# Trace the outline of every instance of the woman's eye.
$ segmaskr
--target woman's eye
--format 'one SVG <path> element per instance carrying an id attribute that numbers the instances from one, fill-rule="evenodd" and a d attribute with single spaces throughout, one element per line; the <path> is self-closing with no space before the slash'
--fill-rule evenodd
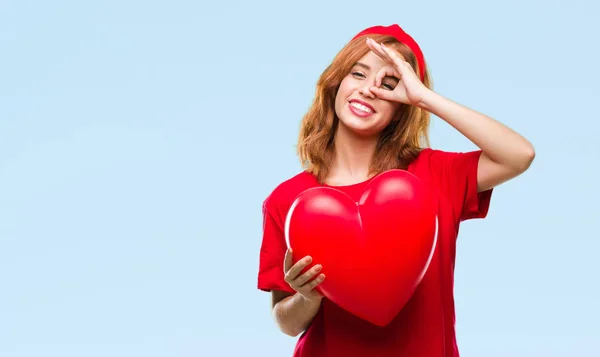
<path id="1" fill-rule="evenodd" d="M 386 83 L 382 83 L 382 87 L 383 87 L 389 90 L 394 90 L 395 87 L 393 85 Z"/>
<path id="2" fill-rule="evenodd" d="M 362 73 L 358 72 L 352 72 L 352 75 L 363 78 L 365 77 Z"/>

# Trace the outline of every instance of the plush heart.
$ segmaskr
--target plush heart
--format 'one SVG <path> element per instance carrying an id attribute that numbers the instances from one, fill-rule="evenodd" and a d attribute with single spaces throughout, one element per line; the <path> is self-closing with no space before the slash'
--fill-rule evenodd
<path id="1" fill-rule="evenodd" d="M 359 202 L 355 202 L 346 193 L 331 187 L 315 187 L 302 192 L 295 200 L 288 213 L 285 226 L 285 233 L 288 245 L 293 249 L 294 263 L 309 254 L 314 260 L 303 272 L 320 263 L 326 278 L 317 288 L 324 296 L 349 312 L 378 326 L 385 326 L 397 315 L 408 301 L 425 273 L 434 251 L 437 225 L 435 207 L 431 194 L 417 177 L 404 170 L 391 170 L 380 174 L 369 182 Z"/>

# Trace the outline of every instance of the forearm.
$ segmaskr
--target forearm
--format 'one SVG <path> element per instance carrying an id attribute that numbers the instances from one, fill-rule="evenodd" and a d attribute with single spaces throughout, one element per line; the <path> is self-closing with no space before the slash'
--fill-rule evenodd
<path id="1" fill-rule="evenodd" d="M 291 336 L 296 336 L 303 332 L 306 329 L 317 313 L 321 304 L 321 300 L 315 301 L 309 301 L 300 294 L 297 293 L 281 300 L 274 306 L 273 313 L 275 320 L 282 332 Z"/>
<path id="2" fill-rule="evenodd" d="M 452 101 L 432 91 L 428 91 L 419 106 L 442 119 L 461 133 L 479 147 L 488 158 L 496 163 L 521 171 L 526 169 L 534 158 L 534 149 L 531 143 L 523 137 L 508 127 L 489 117 Z"/>

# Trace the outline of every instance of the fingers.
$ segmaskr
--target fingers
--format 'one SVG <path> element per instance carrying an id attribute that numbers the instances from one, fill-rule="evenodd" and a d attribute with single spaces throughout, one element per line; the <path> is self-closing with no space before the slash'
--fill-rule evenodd
<path id="1" fill-rule="evenodd" d="M 405 62 L 403 58 L 401 58 L 399 54 L 395 51 L 394 50 L 389 48 L 382 43 L 379 46 L 383 52 L 385 56 L 386 57 L 392 60 L 394 63 L 399 64 L 403 62 Z"/>
<path id="2" fill-rule="evenodd" d="M 312 261 L 312 257 L 307 256 L 292 265 L 292 250 L 288 249 L 286 252 L 284 261 L 285 271 L 284 279 L 290 286 L 290 287 L 306 296 L 311 296 L 311 291 L 317 286 L 325 280 L 325 274 L 319 274 L 322 269 L 322 266 L 318 264 L 312 267 L 307 271 L 301 274 L 301 273 Z"/>
<path id="3" fill-rule="evenodd" d="M 383 46 L 370 38 L 367 39 L 367 44 L 370 49 L 376 54 L 380 57 L 385 60 L 391 61 L 391 59 L 383 50 L 381 46 Z"/>
<path id="4" fill-rule="evenodd" d="M 405 71 L 412 68 L 408 62 L 396 51 L 386 46 L 382 43 L 380 44 L 369 38 L 368 37 L 367 42 L 368 47 L 380 57 L 384 60 L 395 65 L 400 73 L 400 75 L 404 75 Z"/>
<path id="5" fill-rule="evenodd" d="M 311 263 L 312 259 L 310 256 L 306 256 L 299 261 L 295 264 L 289 269 L 287 271 L 285 274 L 285 281 L 289 283 L 293 282 L 304 268 Z"/>
<path id="6" fill-rule="evenodd" d="M 295 290 L 307 297 L 314 296 L 322 296 L 322 294 L 317 290 L 314 289 L 323 282 L 325 278 L 325 274 L 320 274 L 320 275 L 301 286 L 300 287 L 296 287 Z"/>
<path id="7" fill-rule="evenodd" d="M 378 71 L 375 78 L 375 86 L 380 89 L 382 82 L 382 80 L 387 77 L 395 77 L 399 79 L 400 79 L 401 76 L 392 68 L 388 66 L 385 66 Z"/>
<path id="8" fill-rule="evenodd" d="M 318 277 L 306 284 L 302 287 L 312 291 L 313 289 L 324 281 L 325 277 L 325 275 L 324 274 L 320 274 Z"/>
<path id="9" fill-rule="evenodd" d="M 401 64 L 399 63 L 404 61 L 395 51 L 387 47 L 382 43 L 380 44 L 369 38 L 367 39 L 368 47 L 377 55 L 382 59 L 387 62 L 391 64 L 397 66 Z"/>
<path id="10" fill-rule="evenodd" d="M 322 268 L 321 265 L 316 265 L 313 267 L 308 271 L 301 275 L 295 279 L 294 284 L 298 286 L 302 286 L 308 281 L 321 271 Z"/>
<path id="11" fill-rule="evenodd" d="M 288 248 L 285 254 L 284 261 L 284 274 L 292 267 L 293 259 L 293 253 L 291 248 Z"/>
<path id="12" fill-rule="evenodd" d="M 393 91 L 387 90 L 377 87 L 371 87 L 371 90 L 378 98 L 389 101 L 393 101 L 396 99 Z"/>
<path id="13" fill-rule="evenodd" d="M 394 50 L 385 46 L 384 43 L 380 46 L 385 53 L 392 61 L 396 66 L 395 66 L 403 77 L 409 71 L 415 73 L 411 65 Z"/>

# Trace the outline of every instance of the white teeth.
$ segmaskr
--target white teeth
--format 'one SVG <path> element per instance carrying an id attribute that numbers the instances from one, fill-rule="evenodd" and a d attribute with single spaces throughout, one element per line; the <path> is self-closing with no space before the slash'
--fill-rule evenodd
<path id="1" fill-rule="evenodd" d="M 363 105 L 356 102 L 351 102 L 350 105 L 359 110 L 364 111 L 362 112 L 372 113 L 372 110 L 369 108 Z"/>

